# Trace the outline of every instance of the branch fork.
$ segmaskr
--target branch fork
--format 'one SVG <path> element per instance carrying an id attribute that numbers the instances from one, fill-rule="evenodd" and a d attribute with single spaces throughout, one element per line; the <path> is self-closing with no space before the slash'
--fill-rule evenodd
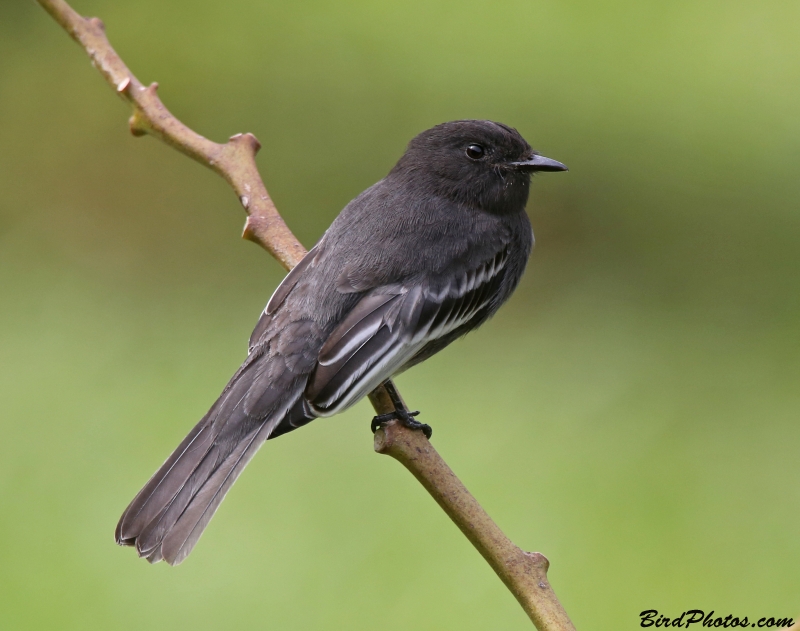
<path id="1" fill-rule="evenodd" d="M 253 134 L 235 134 L 224 144 L 218 144 L 194 132 L 170 113 L 157 94 L 157 82 L 145 87 L 130 71 L 108 41 L 103 23 L 99 18 L 84 18 L 74 11 L 65 0 L 36 0 L 88 54 L 93 64 L 121 98 L 131 106 L 133 112 L 129 120 L 130 131 L 135 136 L 152 135 L 220 175 L 233 189 L 247 215 L 242 237 L 263 246 L 287 271 L 295 266 L 307 253 L 285 223 L 275 207 L 257 169 L 255 158 L 261 146 Z M 539 631 L 574 631 L 574 627 L 552 589 L 547 577 L 549 562 L 541 553 L 521 551 L 498 527 L 439 455 L 421 431 L 413 431 L 396 422 L 390 422 L 375 432 L 374 451 L 394 457 L 412 473 L 482 555 L 517 599 Z M 380 386 L 368 396 L 378 415 L 392 413 L 396 408 L 386 386 Z M 399 398 L 395 385 L 387 382 L 393 393 Z"/>

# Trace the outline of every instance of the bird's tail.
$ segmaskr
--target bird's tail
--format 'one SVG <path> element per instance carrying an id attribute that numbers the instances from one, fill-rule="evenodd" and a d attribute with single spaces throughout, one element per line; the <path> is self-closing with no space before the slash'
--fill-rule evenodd
<path id="1" fill-rule="evenodd" d="M 152 563 L 165 560 L 171 565 L 178 565 L 191 552 L 225 495 L 246 465 L 265 440 L 287 432 L 312 420 L 302 398 L 306 376 L 283 370 L 276 371 L 273 361 L 257 358 L 247 362 L 236 374 L 208 413 L 195 427 L 137 495 L 122 515 L 116 529 L 115 537 L 118 544 L 135 546 L 138 554 Z"/>

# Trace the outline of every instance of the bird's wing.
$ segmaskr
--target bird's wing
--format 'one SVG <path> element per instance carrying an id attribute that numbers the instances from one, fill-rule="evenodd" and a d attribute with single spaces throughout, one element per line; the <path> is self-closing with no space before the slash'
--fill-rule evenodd
<path id="1" fill-rule="evenodd" d="M 251 335 L 249 342 L 249 353 L 259 343 L 271 321 L 271 317 L 283 303 L 295 287 L 305 271 L 314 267 L 321 250 L 321 242 L 311 249 L 304 257 L 287 275 L 277 288 L 268 302 L 258 322 Z"/>
<path id="2" fill-rule="evenodd" d="M 319 416 L 329 416 L 347 408 L 398 371 L 428 345 L 457 331 L 465 332 L 482 321 L 495 300 L 504 276 L 508 257 L 508 249 L 503 249 L 492 258 L 469 270 L 455 275 L 447 282 L 435 287 L 428 284 L 411 284 L 376 288 L 363 297 L 329 336 L 320 351 L 315 368 L 306 387 L 305 397 Z"/>

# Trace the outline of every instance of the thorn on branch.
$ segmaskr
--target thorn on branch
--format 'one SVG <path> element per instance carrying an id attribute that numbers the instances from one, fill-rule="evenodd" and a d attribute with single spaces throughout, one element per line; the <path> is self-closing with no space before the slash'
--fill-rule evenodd
<path id="1" fill-rule="evenodd" d="M 234 135 L 229 138 L 229 143 L 235 146 L 244 146 L 248 148 L 254 157 L 258 153 L 262 146 L 256 137 L 251 133 L 247 133 L 243 134 L 239 133 Z"/>
<path id="2" fill-rule="evenodd" d="M 140 114 L 138 109 L 134 109 L 134 112 L 129 119 L 129 128 L 132 135 L 136 137 L 139 137 L 147 135 L 149 129 L 145 118 Z"/>
<path id="3" fill-rule="evenodd" d="M 131 80 L 130 77 L 125 77 L 117 86 L 117 92 L 121 94 L 127 92 L 131 84 Z"/>
<path id="4" fill-rule="evenodd" d="M 246 240 L 252 241 L 258 243 L 259 241 L 257 233 L 257 229 L 255 225 L 256 222 L 250 214 L 246 219 L 242 234 L 242 238 Z"/>
<path id="5" fill-rule="evenodd" d="M 255 156 L 259 152 L 262 146 L 260 142 L 252 133 L 247 133 L 243 136 L 245 136 L 252 147 L 253 153 Z"/>
<path id="6" fill-rule="evenodd" d="M 539 552 L 524 552 L 525 556 L 529 558 L 532 562 L 535 567 L 540 568 L 546 573 L 549 569 L 550 563 L 546 556 Z"/>

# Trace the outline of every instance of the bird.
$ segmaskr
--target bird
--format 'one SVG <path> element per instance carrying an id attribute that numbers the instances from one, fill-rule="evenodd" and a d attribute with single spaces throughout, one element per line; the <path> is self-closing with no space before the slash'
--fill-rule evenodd
<path id="1" fill-rule="evenodd" d="M 543 171 L 567 171 L 566 165 L 535 152 L 514 127 L 486 120 L 460 120 L 440 124 L 416 135 L 389 174 L 349 202 L 306 256 L 287 275 L 271 296 L 250 337 L 247 357 L 207 413 L 134 498 L 119 520 L 115 533 L 117 544 L 135 547 L 137 553 L 152 563 L 164 560 L 172 566 L 181 563 L 192 550 L 229 489 L 262 444 L 319 418 L 331 416 L 347 409 L 390 378 L 427 359 L 490 318 L 510 296 L 521 279 L 535 240 L 526 210 L 532 173 Z M 396 412 L 373 419 L 373 431 L 391 417 L 430 436 L 430 426 L 416 421 L 395 396 Z"/>

